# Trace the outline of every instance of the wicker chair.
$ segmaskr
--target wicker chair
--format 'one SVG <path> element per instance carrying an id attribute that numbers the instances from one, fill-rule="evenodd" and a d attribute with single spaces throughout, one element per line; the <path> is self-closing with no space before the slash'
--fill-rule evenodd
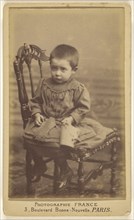
<path id="1" fill-rule="evenodd" d="M 117 156 L 117 148 L 119 145 L 120 140 L 118 132 L 115 128 L 113 131 L 106 139 L 103 144 L 91 150 L 84 149 L 82 150 L 72 150 L 69 155 L 67 159 L 75 161 L 78 163 L 78 168 L 77 172 L 78 176 L 78 181 L 79 182 L 75 183 L 77 189 L 80 194 L 85 194 L 85 185 L 89 185 L 88 184 L 92 178 L 95 179 L 100 175 L 102 175 L 104 169 L 111 169 L 111 178 L 110 183 L 111 185 L 110 194 L 114 195 L 116 194 L 115 179 L 116 166 Z M 28 69 L 27 73 L 29 74 L 30 85 L 31 89 L 31 96 L 34 97 L 34 88 L 33 77 L 31 67 L 31 62 L 34 58 L 36 60 L 39 67 L 39 71 L 40 75 L 39 77 L 43 78 L 42 69 L 42 62 L 46 62 L 50 58 L 45 55 L 45 51 L 40 49 L 38 46 L 24 44 L 24 46 L 20 47 L 17 53 L 16 59 L 13 64 L 16 77 L 17 81 L 18 88 L 19 100 L 21 108 L 21 112 L 23 123 L 23 128 L 25 128 L 29 118 L 31 117 L 28 105 L 28 99 L 29 101 L 28 94 L 26 88 L 26 84 L 24 79 L 23 68 L 24 63 L 27 65 Z M 30 194 L 34 193 L 33 186 L 32 177 L 33 163 L 34 159 L 34 155 L 37 151 L 36 142 L 34 148 L 29 144 L 25 144 L 26 154 L 26 169 L 27 189 L 27 193 Z M 49 157 L 45 155 L 45 150 L 42 154 L 44 148 L 38 144 L 38 150 L 40 146 L 41 152 L 38 154 L 44 156 L 44 163 L 48 163 L 54 160 L 53 176 L 45 173 L 42 175 L 46 178 L 52 179 L 53 183 L 53 193 L 57 193 L 57 182 L 59 175 L 59 170 L 57 165 L 53 157 Z M 91 170 L 87 173 L 85 173 L 84 168 L 84 163 L 96 163 L 98 164 L 97 168 Z M 108 149 L 110 156 L 108 160 L 103 160 L 102 156 L 102 152 Z"/>

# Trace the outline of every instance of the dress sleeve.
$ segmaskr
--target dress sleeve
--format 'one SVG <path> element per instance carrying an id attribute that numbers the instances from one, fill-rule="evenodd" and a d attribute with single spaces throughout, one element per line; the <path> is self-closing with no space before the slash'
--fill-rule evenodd
<path id="1" fill-rule="evenodd" d="M 37 113 L 41 113 L 42 111 L 42 102 L 41 91 L 43 79 L 42 78 L 39 82 L 37 89 L 35 92 L 35 96 L 29 101 L 29 107 L 31 111 L 32 116 Z"/>
<path id="2" fill-rule="evenodd" d="M 85 86 L 84 85 L 80 85 L 80 87 L 78 87 L 74 94 L 74 98 L 75 108 L 71 114 L 70 114 L 73 118 L 76 124 L 80 124 L 79 123 L 90 110 L 90 102 L 91 104 L 89 93 Z"/>

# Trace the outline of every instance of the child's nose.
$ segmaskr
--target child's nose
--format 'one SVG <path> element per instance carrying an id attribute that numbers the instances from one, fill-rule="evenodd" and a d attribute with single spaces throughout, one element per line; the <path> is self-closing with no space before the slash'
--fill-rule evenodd
<path id="1" fill-rule="evenodd" d="M 59 68 L 56 72 L 56 76 L 62 75 L 61 74 L 61 70 Z"/>

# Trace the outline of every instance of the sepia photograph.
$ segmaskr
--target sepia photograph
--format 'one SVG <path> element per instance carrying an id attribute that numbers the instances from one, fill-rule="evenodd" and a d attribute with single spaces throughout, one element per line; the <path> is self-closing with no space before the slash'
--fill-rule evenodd
<path id="1" fill-rule="evenodd" d="M 130 6 L 126 4 L 76 3 L 64 4 L 15 4 L 5 4 L 4 13 L 4 112 L 4 165 L 4 209 L 6 215 L 41 216 L 103 216 L 126 215 L 130 213 L 130 180 L 130 152 L 131 148 L 130 139 L 130 59 Z"/>

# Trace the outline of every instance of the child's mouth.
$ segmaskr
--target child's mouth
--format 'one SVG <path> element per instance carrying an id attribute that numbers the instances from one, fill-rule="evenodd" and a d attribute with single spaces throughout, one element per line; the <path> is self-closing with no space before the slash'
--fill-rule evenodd
<path id="1" fill-rule="evenodd" d="M 56 76 L 55 80 L 57 81 L 61 81 L 63 79 L 61 78 L 57 78 Z"/>
<path id="2" fill-rule="evenodd" d="M 54 80 L 59 83 L 61 83 L 62 82 L 62 78 L 56 78 L 55 76 Z"/>

